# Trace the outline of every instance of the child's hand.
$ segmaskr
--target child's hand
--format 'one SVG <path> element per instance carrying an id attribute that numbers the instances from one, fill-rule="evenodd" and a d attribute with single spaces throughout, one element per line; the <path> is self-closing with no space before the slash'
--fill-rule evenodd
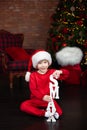
<path id="1" fill-rule="evenodd" d="M 48 95 L 46 95 L 43 97 L 43 101 L 45 101 L 49 102 L 53 99 Z"/>
<path id="2" fill-rule="evenodd" d="M 60 76 L 61 73 L 62 75 L 62 71 L 60 70 L 56 70 L 52 75 L 54 78 L 58 79 Z"/>

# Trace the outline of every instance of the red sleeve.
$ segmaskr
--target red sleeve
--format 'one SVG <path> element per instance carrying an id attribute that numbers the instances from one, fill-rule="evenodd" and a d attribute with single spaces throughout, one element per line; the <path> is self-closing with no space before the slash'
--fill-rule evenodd
<path id="1" fill-rule="evenodd" d="M 37 98 L 42 99 L 44 95 L 41 93 L 37 87 L 35 76 L 34 77 L 31 73 L 30 79 L 29 86 L 31 94 L 32 97 L 36 97 Z"/>
<path id="2" fill-rule="evenodd" d="M 61 69 L 62 73 L 63 72 L 60 76 L 58 80 L 66 80 L 69 76 L 69 71 L 65 69 Z"/>

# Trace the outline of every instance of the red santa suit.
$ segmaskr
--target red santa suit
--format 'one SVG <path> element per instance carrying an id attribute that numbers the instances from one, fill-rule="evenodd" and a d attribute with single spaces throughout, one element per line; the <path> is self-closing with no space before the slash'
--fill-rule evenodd
<path id="1" fill-rule="evenodd" d="M 38 116 L 44 116 L 45 114 L 48 103 L 49 102 L 43 101 L 43 97 L 46 95 L 50 95 L 50 91 L 49 86 L 50 78 L 49 78 L 51 74 L 56 70 L 52 69 L 48 69 L 48 70 L 45 74 L 41 74 L 36 71 L 37 72 L 32 72 L 30 75 L 29 85 L 30 93 L 30 99 L 23 102 L 22 103 L 20 106 L 21 111 L 23 111 L 29 114 L 35 115 Z M 67 70 L 61 69 L 63 73 L 62 73 L 58 79 L 59 80 L 65 80 L 68 76 L 69 74 Z M 62 114 L 62 110 L 56 101 L 57 100 L 53 100 L 54 102 L 54 104 L 56 108 L 56 113 L 57 111 L 60 116 Z"/>

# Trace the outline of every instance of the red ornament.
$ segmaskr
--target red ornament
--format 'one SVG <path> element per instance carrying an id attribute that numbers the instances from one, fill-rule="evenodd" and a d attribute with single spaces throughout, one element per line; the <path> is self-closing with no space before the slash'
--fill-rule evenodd
<path id="1" fill-rule="evenodd" d="M 58 45 L 56 45 L 55 49 L 57 52 L 59 48 Z"/>
<path id="2" fill-rule="evenodd" d="M 62 43 L 62 46 L 65 47 L 68 45 L 66 43 Z"/>
<path id="3" fill-rule="evenodd" d="M 53 43 L 57 41 L 58 40 L 54 37 L 53 39 L 52 37 L 52 41 Z"/>
<path id="4" fill-rule="evenodd" d="M 80 27 L 83 23 L 83 21 L 81 20 L 79 21 L 77 21 L 77 25 L 80 25 Z"/>
<path id="5" fill-rule="evenodd" d="M 86 44 L 85 42 L 83 46 L 86 48 L 87 48 L 87 41 Z"/>
<path id="6" fill-rule="evenodd" d="M 68 28 L 63 28 L 62 32 L 65 34 L 69 33 L 68 32 Z"/>

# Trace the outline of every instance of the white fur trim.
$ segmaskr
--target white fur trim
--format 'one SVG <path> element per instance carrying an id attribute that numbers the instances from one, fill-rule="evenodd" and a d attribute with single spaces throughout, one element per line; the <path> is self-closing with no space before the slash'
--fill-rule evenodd
<path id="1" fill-rule="evenodd" d="M 25 77 L 25 81 L 29 82 L 31 72 L 30 74 L 30 72 L 26 72 Z"/>
<path id="2" fill-rule="evenodd" d="M 51 56 L 48 52 L 42 51 L 40 51 L 38 52 L 32 56 L 32 64 L 35 69 L 39 61 L 44 60 L 44 59 L 48 61 L 50 66 L 52 62 L 52 60 Z"/>
<path id="3" fill-rule="evenodd" d="M 63 66 L 72 65 L 79 64 L 81 62 L 83 55 L 83 53 L 81 49 L 77 47 L 64 47 L 63 49 L 56 53 L 56 59 L 59 65 Z"/>

